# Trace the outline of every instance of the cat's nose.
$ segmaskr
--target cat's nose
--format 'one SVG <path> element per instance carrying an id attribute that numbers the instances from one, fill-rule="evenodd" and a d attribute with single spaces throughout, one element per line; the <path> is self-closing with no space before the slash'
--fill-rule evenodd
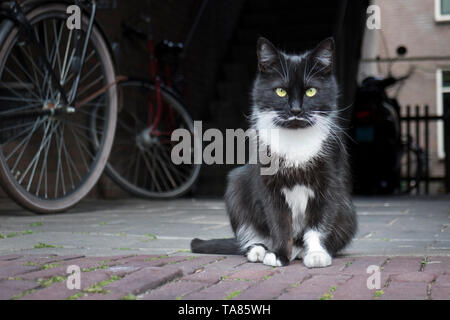
<path id="1" fill-rule="evenodd" d="M 303 111 L 299 108 L 291 108 L 291 110 L 290 111 L 293 116 L 299 116 L 303 114 Z"/>
<path id="2" fill-rule="evenodd" d="M 292 105 L 290 109 L 290 113 L 294 116 L 299 116 L 303 114 L 303 111 L 298 104 L 293 104 L 295 105 Z"/>

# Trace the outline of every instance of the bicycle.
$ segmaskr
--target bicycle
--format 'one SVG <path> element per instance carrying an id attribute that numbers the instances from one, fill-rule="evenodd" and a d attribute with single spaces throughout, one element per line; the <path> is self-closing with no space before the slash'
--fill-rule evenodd
<path id="1" fill-rule="evenodd" d="M 145 41 L 146 49 L 149 59 L 149 73 L 150 79 L 143 79 L 129 78 L 118 83 L 119 101 L 119 115 L 117 125 L 116 138 L 105 171 L 112 180 L 125 190 L 133 195 L 146 198 L 168 198 L 179 197 L 191 190 L 199 175 L 201 165 L 193 162 L 176 165 L 171 161 L 171 151 L 175 143 L 171 139 L 172 132 L 177 129 L 184 129 L 189 131 L 194 138 L 194 130 L 193 121 L 187 111 L 183 97 L 183 77 L 178 71 L 178 67 L 206 5 L 206 0 L 202 4 L 185 43 L 176 43 L 166 40 L 155 46 L 152 32 L 151 17 L 144 15 L 139 16 L 137 21 L 122 22 L 122 28 L 125 38 Z M 192 159 L 195 152 L 194 147 L 202 144 L 193 142 L 189 157 Z M 139 23 L 145 28 L 138 28 Z"/>
<path id="2" fill-rule="evenodd" d="M 120 79 L 116 79 L 112 50 L 101 28 L 95 20 L 97 7 L 96 1 L 28 0 L 21 3 L 13 0 L 1 2 L 0 15 L 3 19 L 0 25 L 0 182 L 6 193 L 21 206 L 37 213 L 49 213 L 65 211 L 77 203 L 90 192 L 102 174 L 112 147 L 116 124 L 118 99 L 115 86 Z M 81 9 L 81 29 L 70 29 L 66 27 L 67 7 L 74 4 Z M 96 123 L 92 123 L 91 115 L 94 108 L 97 112 Z M 94 130 L 97 144 L 92 144 Z"/>

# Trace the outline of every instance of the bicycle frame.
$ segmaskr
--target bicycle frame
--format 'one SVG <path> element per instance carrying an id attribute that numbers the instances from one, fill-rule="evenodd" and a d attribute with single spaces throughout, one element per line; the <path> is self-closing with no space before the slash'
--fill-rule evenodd
<path id="1" fill-rule="evenodd" d="M 91 35 L 96 13 L 96 1 L 76 0 L 74 4 L 87 10 L 89 6 L 91 10 L 90 19 L 84 43 L 80 41 L 82 31 L 75 29 L 75 50 L 74 61 L 77 61 L 75 81 L 71 96 L 69 97 L 62 86 L 58 77 L 53 71 L 50 63 L 45 53 L 36 36 L 30 23 L 27 19 L 25 14 L 20 4 L 16 0 L 12 0 L 1 4 L 0 11 L 0 16 L 13 21 L 24 34 L 27 40 L 38 53 L 37 59 L 39 64 L 45 71 L 43 86 L 45 86 L 49 78 L 55 87 L 63 104 L 63 107 L 55 110 L 63 110 L 67 112 L 71 112 L 72 107 L 78 87 L 81 75 L 82 67 L 85 60 L 88 43 Z M 33 115 L 53 114 L 55 109 L 43 110 L 33 112 Z M 16 113 L 7 117 L 29 116 L 30 114 Z"/>

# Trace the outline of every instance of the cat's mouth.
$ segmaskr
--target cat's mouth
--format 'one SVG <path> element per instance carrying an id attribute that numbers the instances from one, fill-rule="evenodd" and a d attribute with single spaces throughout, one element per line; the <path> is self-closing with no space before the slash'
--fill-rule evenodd
<path id="1" fill-rule="evenodd" d="M 316 122 L 314 118 L 310 118 L 294 116 L 292 116 L 286 119 L 280 119 L 276 122 L 278 126 L 286 128 L 291 129 L 298 129 L 305 128 L 313 126 Z"/>

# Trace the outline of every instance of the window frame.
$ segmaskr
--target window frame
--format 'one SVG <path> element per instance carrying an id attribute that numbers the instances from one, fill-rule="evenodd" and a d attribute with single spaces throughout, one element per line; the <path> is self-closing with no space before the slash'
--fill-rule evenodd
<path id="1" fill-rule="evenodd" d="M 450 87 L 443 87 L 443 72 L 450 72 L 450 66 L 445 67 L 441 67 L 436 70 L 436 85 L 437 91 L 436 89 L 437 95 L 436 112 L 437 116 L 443 116 L 444 112 L 443 99 L 443 93 L 450 93 Z M 445 159 L 444 135 L 444 124 L 442 120 L 438 120 L 437 123 L 437 130 L 438 146 L 437 144 L 438 159 L 441 160 Z"/>
<path id="2" fill-rule="evenodd" d="M 435 0 L 435 20 L 438 22 L 450 22 L 450 14 L 442 14 L 441 5 L 441 0 Z"/>

